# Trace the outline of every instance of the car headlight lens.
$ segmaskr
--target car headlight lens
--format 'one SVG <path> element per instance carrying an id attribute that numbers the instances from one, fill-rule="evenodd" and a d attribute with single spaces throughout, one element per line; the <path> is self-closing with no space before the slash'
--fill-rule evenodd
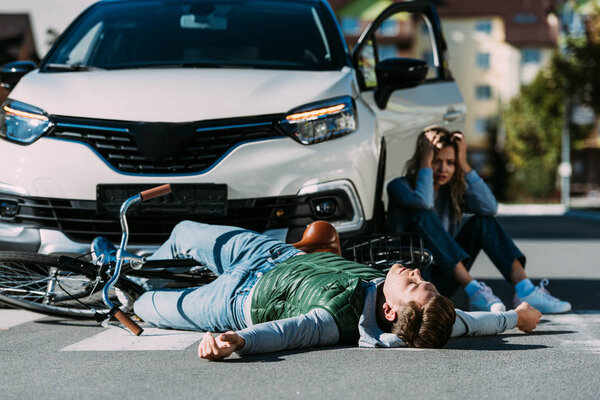
<path id="1" fill-rule="evenodd" d="M 297 108 L 291 111 L 280 121 L 280 125 L 283 130 L 300 143 L 307 145 L 321 142 L 343 136 L 352 132 L 356 129 L 358 124 L 354 102 L 350 96 L 345 96 L 311 104 Z"/>
<path id="2" fill-rule="evenodd" d="M 0 110 L 0 137 L 8 139 L 23 144 L 30 144 L 46 132 L 53 125 L 48 116 L 43 110 L 25 103 L 8 99 L 2 106 Z"/>

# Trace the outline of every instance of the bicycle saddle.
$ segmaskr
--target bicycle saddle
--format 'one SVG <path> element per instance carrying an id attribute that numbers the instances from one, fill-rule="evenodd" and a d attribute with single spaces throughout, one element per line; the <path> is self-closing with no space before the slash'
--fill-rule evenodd
<path id="1" fill-rule="evenodd" d="M 300 241 L 292 244 L 297 248 L 307 253 L 320 252 L 330 252 L 341 256 L 341 252 L 339 236 L 334 226 L 330 223 L 326 221 L 315 221 L 307 226 Z"/>

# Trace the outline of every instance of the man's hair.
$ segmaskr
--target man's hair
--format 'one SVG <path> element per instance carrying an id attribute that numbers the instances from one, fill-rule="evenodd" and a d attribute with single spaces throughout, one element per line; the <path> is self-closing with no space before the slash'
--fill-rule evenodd
<path id="1" fill-rule="evenodd" d="M 395 334 L 399 337 L 406 343 L 408 347 L 423 348 L 441 348 L 446 345 L 451 335 L 453 326 L 456 318 L 456 314 L 453 303 L 446 297 L 439 295 L 432 298 L 422 307 L 416 302 L 410 301 L 403 309 L 399 311 L 397 318 L 391 325 L 391 333 Z"/>

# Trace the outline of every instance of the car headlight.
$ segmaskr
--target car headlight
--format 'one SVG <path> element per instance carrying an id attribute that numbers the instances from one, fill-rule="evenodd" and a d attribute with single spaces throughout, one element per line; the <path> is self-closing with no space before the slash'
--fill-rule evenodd
<path id="1" fill-rule="evenodd" d="M 298 142 L 307 145 L 321 142 L 343 136 L 352 132 L 356 129 L 358 124 L 354 102 L 350 96 L 344 96 L 316 103 L 314 103 L 297 108 L 289 112 L 279 123 L 282 129 Z"/>
<path id="2" fill-rule="evenodd" d="M 25 103 L 8 99 L 2 106 L 0 110 L 0 137 L 22 144 L 30 144 L 46 132 L 53 124 L 46 113 L 41 109 Z"/>

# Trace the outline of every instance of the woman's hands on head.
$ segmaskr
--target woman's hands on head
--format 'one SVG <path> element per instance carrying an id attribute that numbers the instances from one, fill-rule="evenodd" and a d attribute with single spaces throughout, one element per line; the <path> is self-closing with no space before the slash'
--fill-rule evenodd
<path id="1" fill-rule="evenodd" d="M 206 332 L 198 348 L 198 356 L 210 360 L 216 361 L 221 360 L 231 355 L 235 351 L 244 347 L 245 343 L 244 339 L 236 333 L 232 331 L 227 331 L 229 332 L 222 333 L 215 338 L 210 332 Z"/>
<path id="2" fill-rule="evenodd" d="M 471 171 L 472 169 L 467 161 L 467 147 L 465 139 L 463 134 L 457 131 L 453 133 L 452 141 L 457 144 L 457 162 L 459 166 L 465 174 Z"/>
<path id="3" fill-rule="evenodd" d="M 432 163 L 434 158 L 435 152 L 435 148 L 439 141 L 439 135 L 434 130 L 430 130 L 425 132 L 425 138 L 428 140 L 423 140 L 420 147 L 421 155 L 421 168 L 432 168 Z"/>

